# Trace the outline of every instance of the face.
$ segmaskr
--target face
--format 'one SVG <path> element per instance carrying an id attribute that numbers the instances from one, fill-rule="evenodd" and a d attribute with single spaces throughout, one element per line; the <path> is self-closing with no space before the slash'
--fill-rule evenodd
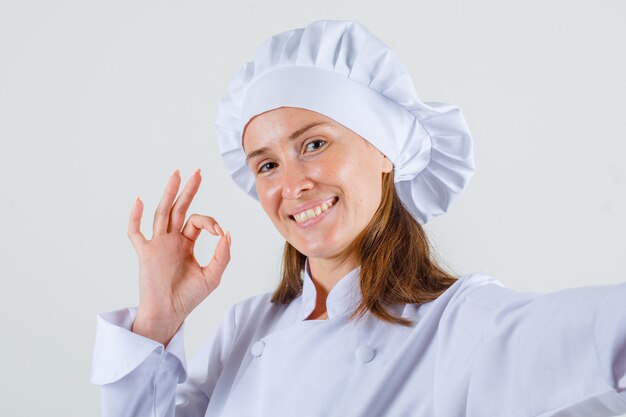
<path id="1" fill-rule="evenodd" d="M 262 206 L 281 235 L 299 251 L 310 258 L 338 258 L 351 256 L 346 252 L 350 244 L 369 223 L 381 201 L 382 173 L 392 171 L 392 163 L 371 144 L 346 127 L 319 113 L 299 108 L 283 107 L 259 114 L 250 120 L 244 131 L 243 144 L 250 168 L 255 176 L 257 193 Z"/>

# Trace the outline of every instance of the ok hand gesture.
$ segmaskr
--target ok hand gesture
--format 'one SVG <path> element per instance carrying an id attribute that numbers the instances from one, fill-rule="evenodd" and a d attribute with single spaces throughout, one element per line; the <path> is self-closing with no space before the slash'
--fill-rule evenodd
<path id="1" fill-rule="evenodd" d="M 140 231 L 143 204 L 139 198 L 135 202 L 131 214 L 128 230 L 128 235 L 139 258 L 139 272 L 140 300 L 132 331 L 167 345 L 185 319 L 197 305 L 201 303 L 219 284 L 223 273 L 230 260 L 230 250 L 231 240 L 230 233 L 224 234 L 217 222 L 212 217 L 196 214 L 192 214 L 184 225 L 186 213 L 202 181 L 199 168 L 192 176 L 178 198 L 174 201 L 181 182 L 178 169 L 171 176 L 155 213 L 152 240 L 147 240 Z M 195 242 L 203 229 L 216 236 L 221 236 L 210 262 L 205 266 L 201 266 L 195 258 L 194 253 Z"/>

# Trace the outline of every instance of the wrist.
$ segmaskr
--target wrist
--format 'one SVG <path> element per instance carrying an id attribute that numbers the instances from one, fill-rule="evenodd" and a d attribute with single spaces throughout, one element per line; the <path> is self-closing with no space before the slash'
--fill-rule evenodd
<path id="1" fill-rule="evenodd" d="M 132 332 L 143 336 L 161 343 L 165 346 L 169 343 L 182 324 L 182 321 L 167 319 L 156 319 L 148 317 L 138 311 L 131 327 Z"/>

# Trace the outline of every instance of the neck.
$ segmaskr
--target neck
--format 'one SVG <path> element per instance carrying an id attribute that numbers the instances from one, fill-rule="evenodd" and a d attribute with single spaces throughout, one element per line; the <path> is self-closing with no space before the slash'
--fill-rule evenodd
<path id="1" fill-rule="evenodd" d="M 318 302 L 324 300 L 334 285 L 343 277 L 357 266 L 355 257 L 351 256 L 336 259 L 316 258 L 308 258 L 309 273 L 318 293 Z"/>

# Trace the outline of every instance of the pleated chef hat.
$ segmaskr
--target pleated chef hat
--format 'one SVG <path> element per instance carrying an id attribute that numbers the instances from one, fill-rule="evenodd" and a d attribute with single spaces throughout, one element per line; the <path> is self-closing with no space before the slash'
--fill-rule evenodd
<path id="1" fill-rule="evenodd" d="M 467 184 L 474 171 L 472 136 L 460 109 L 454 105 L 420 101 L 407 71 L 393 51 L 359 22 L 318 19 L 305 27 L 280 33 L 268 39 L 257 48 L 255 59 L 243 65 L 230 84 L 229 94 L 220 100 L 215 128 L 222 158 L 234 181 L 248 194 L 258 200 L 253 173 L 247 165 L 242 143 L 242 133 L 249 120 L 258 114 L 283 106 L 303 108 L 323 114 L 355 132 L 380 150 L 394 164 L 394 184 L 402 201 L 418 222 L 425 225 L 432 217 L 445 213 Z"/>

